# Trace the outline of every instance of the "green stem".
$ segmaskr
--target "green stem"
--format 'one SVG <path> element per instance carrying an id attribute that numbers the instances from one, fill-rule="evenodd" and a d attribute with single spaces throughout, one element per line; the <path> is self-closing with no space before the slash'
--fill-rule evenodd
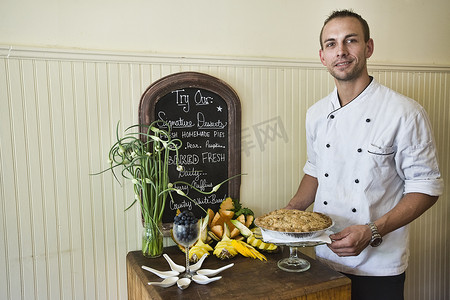
<path id="1" fill-rule="evenodd" d="M 124 179 L 128 179 L 133 181 L 135 198 L 131 205 L 126 208 L 126 211 L 138 201 L 141 208 L 143 218 L 145 223 L 150 224 L 153 233 L 161 231 L 157 225 L 161 223 L 168 195 L 173 199 L 171 192 L 175 191 L 180 192 L 173 188 L 169 188 L 169 162 L 170 154 L 174 152 L 174 161 L 177 167 L 179 167 L 178 151 L 182 146 L 182 141 L 179 139 L 172 139 L 170 133 L 170 128 L 169 124 L 161 120 L 157 120 L 149 125 L 132 125 L 125 129 L 125 136 L 119 137 L 119 121 L 116 127 L 116 141 L 110 149 L 108 155 L 109 168 L 91 175 L 97 175 L 107 171 L 111 171 L 116 179 L 120 182 L 116 175 L 116 168 L 121 167 L 121 174 Z M 236 175 L 215 186 L 211 192 L 204 192 L 196 188 L 187 182 L 178 181 L 174 184 L 184 184 L 201 193 L 206 195 L 214 193 L 222 184 L 235 177 L 241 175 Z M 143 241 L 143 252 L 151 254 L 148 249 L 158 248 L 163 243 L 156 239 L 156 241 Z M 163 123 L 167 129 L 166 130 L 156 128 Z M 201 207 L 196 201 L 185 195 L 185 197 Z M 138 132 L 129 131 L 137 127 L 139 128 Z"/>
<path id="2" fill-rule="evenodd" d="M 152 222 L 148 223 L 145 223 L 144 226 L 142 238 L 142 252 L 144 256 L 149 257 L 157 257 L 161 255 L 163 251 L 163 236 L 159 225 Z"/>

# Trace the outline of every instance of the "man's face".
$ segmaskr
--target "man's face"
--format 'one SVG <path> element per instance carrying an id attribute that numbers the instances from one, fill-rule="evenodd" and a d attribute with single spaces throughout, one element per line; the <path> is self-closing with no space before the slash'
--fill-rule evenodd
<path id="1" fill-rule="evenodd" d="M 364 40 L 364 35 L 362 27 L 360 23 L 356 18 L 350 17 L 334 18 L 327 23 L 323 29 L 322 36 L 322 48 L 319 53 L 322 64 L 326 66 L 331 75 L 338 81 L 351 81 L 360 78 L 362 75 L 367 73 L 366 64 L 366 60 L 373 54 L 373 40 L 371 39 L 366 43 Z"/>

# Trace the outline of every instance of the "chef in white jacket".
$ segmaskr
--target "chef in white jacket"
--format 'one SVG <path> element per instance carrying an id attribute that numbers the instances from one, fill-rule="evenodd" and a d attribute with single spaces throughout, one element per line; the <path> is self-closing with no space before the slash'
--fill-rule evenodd
<path id="1" fill-rule="evenodd" d="M 348 275 L 352 281 L 352 299 L 403 299 L 405 272 L 408 261 L 408 224 L 418 217 L 435 203 L 444 190 L 437 161 L 435 144 L 429 120 L 425 111 L 418 103 L 380 84 L 368 74 L 366 61 L 374 52 L 374 44 L 366 21 L 350 10 L 335 11 L 325 22 L 320 35 L 321 48 L 319 52 L 321 61 L 335 80 L 336 88 L 332 93 L 312 106 L 308 111 L 306 119 L 307 161 L 304 167 L 304 176 L 296 193 L 286 208 L 304 210 L 314 202 L 314 210 L 329 215 L 335 222 L 331 245 L 316 246 L 316 257 L 334 269 Z"/>

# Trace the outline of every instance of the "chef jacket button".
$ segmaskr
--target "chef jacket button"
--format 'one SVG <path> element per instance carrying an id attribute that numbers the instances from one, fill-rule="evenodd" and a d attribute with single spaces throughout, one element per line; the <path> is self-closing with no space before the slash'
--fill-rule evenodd
<path id="1" fill-rule="evenodd" d="M 355 213 L 356 213 L 357 209 L 356 211 L 356 208 L 352 208 L 352 212 Z"/>
<path id="2" fill-rule="evenodd" d="M 362 150 L 363 149 L 359 148 L 358 147 L 357 152 L 361 153 L 359 152 L 362 152 Z"/>
<path id="3" fill-rule="evenodd" d="M 330 148 L 330 144 L 326 144 L 326 147 L 329 148 Z"/>
<path id="4" fill-rule="evenodd" d="M 327 177 L 330 175 L 327 173 L 325 173 L 324 176 Z"/>
<path id="5" fill-rule="evenodd" d="M 326 205 L 329 203 L 326 201 L 324 201 L 323 204 Z"/>
<path id="6" fill-rule="evenodd" d="M 371 120 L 372 119 L 368 118 L 366 120 L 367 123 L 371 122 Z"/>
<path id="7" fill-rule="evenodd" d="M 355 183 L 359 183 L 359 179 L 355 179 Z"/>

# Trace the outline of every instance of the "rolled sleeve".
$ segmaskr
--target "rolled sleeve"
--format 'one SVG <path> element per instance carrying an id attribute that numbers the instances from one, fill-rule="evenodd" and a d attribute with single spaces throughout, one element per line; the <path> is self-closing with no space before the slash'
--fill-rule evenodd
<path id="1" fill-rule="evenodd" d="M 315 110 L 309 109 L 306 116 L 306 136 L 307 156 L 307 160 L 303 169 L 304 173 L 313 177 L 317 177 L 317 168 L 316 164 L 317 154 L 314 148 L 314 142 L 316 137 L 317 131 L 317 121 L 321 117 L 315 116 Z"/>
<path id="2" fill-rule="evenodd" d="M 406 180 L 405 183 L 405 189 L 404 193 L 413 193 L 413 192 L 426 194 L 432 196 L 438 196 L 442 195 L 443 191 L 443 185 L 444 187 L 443 181 L 440 177 L 435 179 L 415 180 Z"/>
<path id="3" fill-rule="evenodd" d="M 398 173 L 405 181 L 404 193 L 408 193 L 415 192 L 427 194 L 433 196 L 438 196 L 442 194 L 444 185 L 440 173 L 438 164 L 436 147 L 434 141 L 429 120 L 427 115 L 423 109 L 420 112 L 409 125 L 409 132 L 402 141 L 410 141 L 409 145 L 403 149 L 402 153 L 403 157 L 399 159 L 400 163 L 398 166 L 402 171 Z"/>
<path id="4" fill-rule="evenodd" d="M 307 161 L 303 169 L 304 173 L 313 177 L 316 177 L 317 179 L 317 174 L 316 167 L 309 161 Z"/>
<path id="5" fill-rule="evenodd" d="M 404 193 L 408 193 L 415 192 L 427 194 L 431 196 L 438 196 L 442 194 L 444 185 L 439 170 L 434 143 L 432 141 L 426 144 L 412 147 L 409 148 L 409 160 L 413 162 L 409 167 L 404 169 L 405 184 Z"/>

